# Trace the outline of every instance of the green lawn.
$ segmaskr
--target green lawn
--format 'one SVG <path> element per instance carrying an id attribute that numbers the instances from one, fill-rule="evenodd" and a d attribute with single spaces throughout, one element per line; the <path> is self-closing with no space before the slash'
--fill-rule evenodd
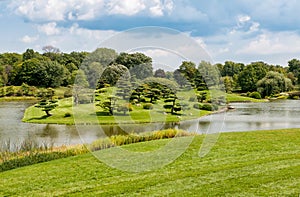
<path id="1" fill-rule="evenodd" d="M 236 133 L 222 133 L 218 141 L 209 154 L 203 158 L 198 158 L 198 151 L 204 136 L 197 136 L 185 153 L 172 163 L 164 167 L 150 172 L 132 173 L 110 168 L 105 164 L 100 162 L 90 154 L 81 155 L 26 167 L 0 173 L 0 196 L 55 196 L 59 195 L 68 196 L 293 196 L 298 197 L 300 193 L 300 130 L 295 128 L 290 130 L 267 131 Z M 159 140 L 123 146 L 128 150 L 137 151 L 147 151 L 157 149 L 166 144 L 170 140 Z M 114 149 L 103 150 L 113 153 Z"/>
<path id="2" fill-rule="evenodd" d="M 188 91 L 184 91 L 178 92 L 179 102 L 188 104 L 190 109 L 185 109 L 177 114 L 164 113 L 168 111 L 162 107 L 165 103 L 161 100 L 158 100 L 156 104 L 154 104 L 154 110 L 147 110 L 143 109 L 143 104 L 139 105 L 132 105 L 133 110 L 129 114 L 123 115 L 122 112 L 113 116 L 106 115 L 100 107 L 96 107 L 95 104 L 82 104 L 72 107 L 72 98 L 62 99 L 58 102 L 59 106 L 51 112 L 52 116 L 50 117 L 46 117 L 44 112 L 40 108 L 36 108 L 32 106 L 27 109 L 24 115 L 23 121 L 31 123 L 42 123 L 65 124 L 72 124 L 77 123 L 100 124 L 106 124 L 133 123 L 138 124 L 138 123 L 161 122 L 178 122 L 184 120 L 188 120 L 195 119 L 209 114 L 212 112 L 202 110 L 194 109 L 193 106 L 198 101 L 189 101 L 191 97 L 195 97 L 195 94 L 193 90 Z M 234 94 L 224 94 L 225 98 L 226 96 L 228 102 L 261 102 L 262 100 L 255 99 L 241 96 Z M 209 98 L 212 93 L 215 97 L 223 95 L 220 91 L 211 91 L 211 94 L 207 94 Z M 73 115 L 70 117 L 65 117 L 66 112 Z"/>

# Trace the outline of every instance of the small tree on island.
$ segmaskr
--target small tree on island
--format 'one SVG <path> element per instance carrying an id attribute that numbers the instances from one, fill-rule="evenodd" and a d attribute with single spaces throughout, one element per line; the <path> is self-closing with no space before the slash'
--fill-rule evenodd
<path id="1" fill-rule="evenodd" d="M 172 95 L 163 102 L 168 103 L 163 106 L 166 109 L 171 109 L 171 114 L 174 114 L 174 112 L 177 112 L 182 110 L 180 105 L 176 103 L 177 98 L 178 99 L 176 95 Z"/>
<path id="2" fill-rule="evenodd" d="M 56 100 L 53 100 L 54 92 L 55 91 L 51 88 L 49 88 L 43 91 L 39 92 L 39 97 L 41 97 L 41 99 L 37 105 L 34 107 L 40 108 L 45 112 L 47 116 L 51 116 L 50 111 L 51 111 L 57 107 L 58 105 Z"/>
<path id="3" fill-rule="evenodd" d="M 106 98 L 108 99 L 101 102 L 101 101 L 96 105 L 99 106 L 103 109 L 103 110 L 108 111 L 110 115 L 113 115 L 113 112 L 116 107 L 116 100 L 119 98 L 115 96 L 109 96 Z"/>
<path id="4" fill-rule="evenodd" d="M 40 108 L 45 112 L 47 116 L 51 116 L 53 114 L 50 114 L 50 110 L 51 111 L 57 107 L 58 105 L 56 100 L 49 100 L 43 99 L 34 107 Z"/>

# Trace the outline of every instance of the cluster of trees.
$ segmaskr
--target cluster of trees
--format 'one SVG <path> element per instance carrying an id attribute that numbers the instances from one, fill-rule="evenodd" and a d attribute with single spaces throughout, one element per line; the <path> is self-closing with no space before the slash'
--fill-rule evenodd
<path id="1" fill-rule="evenodd" d="M 280 92 L 292 90 L 294 86 L 300 84 L 300 60 L 294 59 L 288 62 L 288 67 L 277 66 L 269 65 L 263 62 L 254 62 L 248 65 L 227 61 L 223 64 L 219 64 L 213 65 L 207 62 L 200 62 L 197 66 L 194 62 L 184 61 L 175 71 L 167 72 L 162 69 L 153 70 L 151 58 L 142 53 L 117 53 L 114 49 L 100 48 L 91 53 L 85 52 L 79 52 L 63 53 L 57 48 L 50 46 L 45 46 L 42 54 L 30 49 L 21 54 L 13 53 L 6 53 L 0 54 L 0 86 L 20 86 L 25 83 L 30 86 L 45 87 L 52 87 L 76 85 L 92 88 L 103 88 L 107 86 L 114 86 L 122 75 L 127 72 L 129 73 L 131 82 L 137 82 L 149 77 L 165 78 L 176 82 L 181 87 L 188 87 L 196 89 L 199 91 L 224 84 L 226 92 L 238 91 L 241 92 L 251 92 L 258 91 L 262 97 L 273 95 Z"/>
<path id="2" fill-rule="evenodd" d="M 220 64 L 217 64 L 218 69 L 219 68 L 224 85 L 227 92 L 237 91 L 242 92 L 253 92 L 258 91 L 262 97 L 274 95 L 283 92 L 293 90 L 294 86 L 300 84 L 300 77 L 298 81 L 299 74 L 297 72 L 300 68 L 300 62 L 294 59 L 288 62 L 288 67 L 284 68 L 284 67 L 277 65 L 269 65 L 263 62 L 254 62 L 248 65 L 245 65 L 241 63 L 236 63 L 231 61 L 227 61 L 224 65 Z M 295 67 L 299 69 L 291 69 Z"/>

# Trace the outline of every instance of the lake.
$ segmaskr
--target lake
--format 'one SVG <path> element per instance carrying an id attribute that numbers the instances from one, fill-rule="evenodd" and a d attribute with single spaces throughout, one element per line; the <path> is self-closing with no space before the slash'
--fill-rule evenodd
<path id="1" fill-rule="evenodd" d="M 300 101 L 294 100 L 281 100 L 265 103 L 234 103 L 230 104 L 236 109 L 223 113 L 210 115 L 196 120 L 183 122 L 179 124 L 174 123 L 162 124 L 164 123 L 133 125 L 109 126 L 88 125 L 84 126 L 46 124 L 34 124 L 24 123 L 21 121 L 25 109 L 33 103 L 27 101 L 21 102 L 0 102 L 0 141 L 7 141 L 8 139 L 12 142 L 17 144 L 26 139 L 34 140 L 40 143 L 54 144 L 54 146 L 76 144 L 89 143 L 99 138 L 120 133 L 129 132 L 142 132 L 170 128 L 177 128 L 189 131 L 201 133 L 229 132 L 240 131 L 264 130 L 271 129 L 294 128 L 300 128 Z"/>

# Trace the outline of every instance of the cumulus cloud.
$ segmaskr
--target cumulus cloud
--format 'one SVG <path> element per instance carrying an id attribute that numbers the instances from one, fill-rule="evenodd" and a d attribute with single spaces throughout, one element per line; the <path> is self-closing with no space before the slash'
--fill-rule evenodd
<path id="1" fill-rule="evenodd" d="M 38 31 L 43 33 L 49 36 L 54 35 L 60 34 L 61 31 L 60 30 L 57 26 L 56 22 L 51 22 L 46 24 L 40 25 L 38 27 Z"/>
<path id="2" fill-rule="evenodd" d="M 143 0 L 121 0 L 123 1 L 117 0 L 111 0 L 107 3 L 108 13 L 111 14 L 116 14 L 127 15 L 129 16 L 134 15 L 140 12 L 145 9 L 146 6 L 145 5 Z"/>
<path id="3" fill-rule="evenodd" d="M 24 43 L 32 43 L 36 41 L 37 39 L 38 41 L 39 36 L 35 36 L 31 37 L 32 36 L 25 35 L 25 36 L 21 38 L 21 41 Z"/>
<path id="4" fill-rule="evenodd" d="M 154 1 L 150 3 L 153 5 L 149 6 L 149 10 L 152 16 L 161 16 L 165 15 L 165 13 L 169 15 L 170 15 L 173 9 L 173 1 L 171 0 L 166 0 L 163 2 L 160 0 L 152 0 Z"/>
<path id="5" fill-rule="evenodd" d="M 259 35 L 253 39 L 245 46 L 241 49 L 237 51 L 238 53 L 243 54 L 261 55 L 261 54 L 265 55 L 285 53 L 300 53 L 300 36 L 297 34 L 293 32 L 284 32 L 274 33 L 266 31 L 265 33 Z"/>

